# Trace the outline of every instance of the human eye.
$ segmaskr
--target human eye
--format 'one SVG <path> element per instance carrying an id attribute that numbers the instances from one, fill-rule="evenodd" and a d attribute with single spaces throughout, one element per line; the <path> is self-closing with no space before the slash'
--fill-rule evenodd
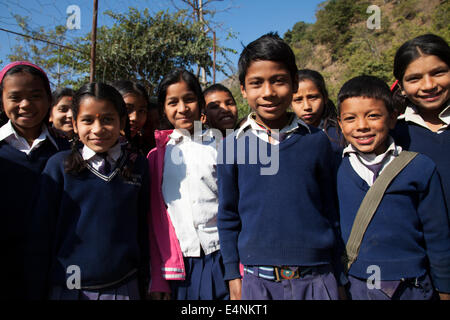
<path id="1" fill-rule="evenodd" d="M 261 80 L 257 79 L 251 79 L 248 81 L 248 85 L 251 87 L 255 87 L 254 88 L 261 86 L 262 82 Z"/>
<path id="2" fill-rule="evenodd" d="M 8 96 L 8 99 L 14 102 L 16 102 L 20 101 L 20 96 L 16 95 L 12 95 Z"/>
<path id="3" fill-rule="evenodd" d="M 227 106 L 233 106 L 237 104 L 231 99 L 229 100 L 227 100 L 226 103 Z"/>
<path id="4" fill-rule="evenodd" d="M 209 109 L 217 109 L 219 106 L 220 105 L 216 102 L 210 102 L 209 105 L 208 103 L 206 108 Z"/>
<path id="5" fill-rule="evenodd" d="M 413 83 L 418 81 L 422 78 L 421 77 L 420 75 L 412 75 L 405 77 L 405 82 Z"/>
<path id="6" fill-rule="evenodd" d="M 446 75 L 449 71 L 449 69 L 447 68 L 443 68 L 439 69 L 433 72 L 432 75 L 435 76 L 441 76 Z"/>
<path id="7" fill-rule="evenodd" d="M 87 125 L 88 124 L 89 124 L 93 123 L 93 119 L 90 117 L 81 117 L 80 122 Z"/>
<path id="8" fill-rule="evenodd" d="M 351 122 L 355 120 L 355 116 L 349 115 L 347 115 L 343 117 L 342 120 L 346 122 Z"/>

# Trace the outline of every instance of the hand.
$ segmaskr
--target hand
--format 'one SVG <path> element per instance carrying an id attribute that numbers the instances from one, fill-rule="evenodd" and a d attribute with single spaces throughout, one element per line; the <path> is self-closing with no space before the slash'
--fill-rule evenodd
<path id="1" fill-rule="evenodd" d="M 439 293 L 440 300 L 450 300 L 450 293 Z"/>
<path id="2" fill-rule="evenodd" d="M 164 292 L 151 292 L 150 295 L 150 299 L 153 300 L 170 300 L 170 293 Z"/>
<path id="3" fill-rule="evenodd" d="M 231 280 L 228 282 L 230 294 L 230 300 L 241 300 L 242 292 L 241 294 L 242 286 L 242 280 L 239 278 Z"/>
<path id="4" fill-rule="evenodd" d="M 339 286 L 338 289 L 339 300 L 348 300 L 347 294 L 344 286 Z"/>

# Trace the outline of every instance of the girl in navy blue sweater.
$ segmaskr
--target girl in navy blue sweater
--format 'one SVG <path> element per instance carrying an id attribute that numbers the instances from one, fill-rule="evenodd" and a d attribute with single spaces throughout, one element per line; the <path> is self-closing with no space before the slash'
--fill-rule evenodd
<path id="1" fill-rule="evenodd" d="M 379 205 L 364 235 L 357 258 L 349 269 L 349 296 L 356 300 L 426 300 L 436 297 L 433 287 L 438 290 L 441 299 L 448 299 L 450 291 L 450 229 L 441 185 L 434 162 L 425 155 L 419 154 L 397 175 L 387 188 Z M 338 190 L 340 213 L 340 223 L 344 242 L 348 241 L 358 210 L 364 197 L 377 178 L 403 150 L 389 135 L 389 130 L 394 127 L 396 120 L 391 93 L 388 86 L 380 79 L 367 76 L 361 76 L 348 81 L 339 92 L 338 99 L 339 124 L 349 145 L 344 151 L 344 157 L 338 171 Z M 376 278 L 375 284 L 368 281 Z"/>
<path id="2" fill-rule="evenodd" d="M 394 62 L 394 73 L 399 85 L 395 93 L 403 105 L 397 106 L 403 114 L 399 118 L 397 125 L 392 134 L 397 143 L 408 150 L 422 153 L 430 157 L 436 164 L 443 185 L 448 213 L 450 218 L 450 170 L 449 162 L 450 150 L 450 48 L 446 41 L 438 36 L 430 34 L 426 34 L 404 43 L 397 51 Z"/>
<path id="3" fill-rule="evenodd" d="M 332 143 L 333 150 L 337 155 L 340 160 L 344 143 L 342 135 L 338 129 L 336 109 L 334 104 L 329 98 L 328 91 L 323 77 L 318 71 L 307 69 L 298 70 L 299 84 L 299 88 L 293 96 L 292 107 L 297 116 L 307 124 L 323 130 L 327 135 Z"/>
<path id="4" fill-rule="evenodd" d="M 56 138 L 50 133 L 46 125 L 51 99 L 50 84 L 44 71 L 39 67 L 29 62 L 23 61 L 17 61 L 9 64 L 3 68 L 0 74 L 0 89 L 1 93 L 0 106 L 1 111 L 0 116 L 2 125 L 0 129 L 0 175 L 4 183 L 0 184 L 0 194 L 2 206 L 2 220 L 0 232 L 0 238 L 2 257 L 2 263 L 0 267 L 0 274 L 7 275 L 2 282 L 2 288 L 0 298 L 15 299 L 23 299 L 25 293 L 26 275 L 23 260 L 26 241 L 26 232 L 29 222 L 29 213 L 36 191 L 36 185 L 40 174 L 49 158 L 63 147 L 63 140 Z"/>
<path id="5" fill-rule="evenodd" d="M 59 153 L 50 159 L 43 173 L 40 185 L 40 195 L 36 204 L 33 218 L 34 228 L 30 233 L 36 239 L 30 250 L 33 255 L 30 259 L 30 267 L 36 272 L 30 281 L 32 298 L 42 298 L 49 288 L 50 299 L 139 299 L 141 294 L 145 292 L 148 279 L 148 244 L 146 216 L 148 208 L 148 166 L 145 158 L 131 151 L 128 146 L 119 144 L 120 131 L 126 129 L 127 111 L 120 93 L 111 86 L 100 83 L 88 83 L 77 91 L 72 107 L 76 137 L 71 150 Z"/>

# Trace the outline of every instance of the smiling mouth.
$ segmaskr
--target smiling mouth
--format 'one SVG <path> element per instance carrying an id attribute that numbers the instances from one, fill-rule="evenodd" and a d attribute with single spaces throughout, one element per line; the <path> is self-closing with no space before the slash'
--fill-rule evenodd
<path id="1" fill-rule="evenodd" d="M 375 135 L 369 135 L 371 136 L 366 136 L 356 137 L 354 138 L 358 143 L 363 145 L 367 144 L 371 144 L 374 140 L 375 139 Z"/>
<path id="2" fill-rule="evenodd" d="M 426 101 L 434 101 L 438 99 L 442 96 L 443 92 L 444 91 L 441 91 L 436 93 L 428 95 L 419 95 L 419 98 Z"/>

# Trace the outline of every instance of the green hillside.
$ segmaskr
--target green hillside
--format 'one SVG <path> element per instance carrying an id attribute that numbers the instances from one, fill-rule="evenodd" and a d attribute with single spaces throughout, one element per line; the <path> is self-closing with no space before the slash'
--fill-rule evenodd
<path id="1" fill-rule="evenodd" d="M 326 79 L 331 99 L 335 100 L 338 92 L 343 83 L 352 77 L 362 74 L 368 74 L 380 77 L 390 84 L 394 81 L 392 71 L 394 55 L 399 46 L 406 41 L 422 34 L 431 32 L 441 36 L 450 42 L 450 0 L 373 0 L 369 1 L 353 0 L 331 0 L 321 3 L 317 9 L 315 24 L 309 24 L 299 21 L 284 35 L 284 39 L 290 44 L 296 55 L 298 67 L 314 69 L 322 73 Z M 368 29 L 367 20 L 374 14 L 373 10 L 367 14 L 368 6 L 375 5 L 380 8 L 380 29 Z M 238 84 L 234 81 L 232 86 L 240 105 L 240 116 L 244 115 L 248 110 L 239 93 Z"/>

